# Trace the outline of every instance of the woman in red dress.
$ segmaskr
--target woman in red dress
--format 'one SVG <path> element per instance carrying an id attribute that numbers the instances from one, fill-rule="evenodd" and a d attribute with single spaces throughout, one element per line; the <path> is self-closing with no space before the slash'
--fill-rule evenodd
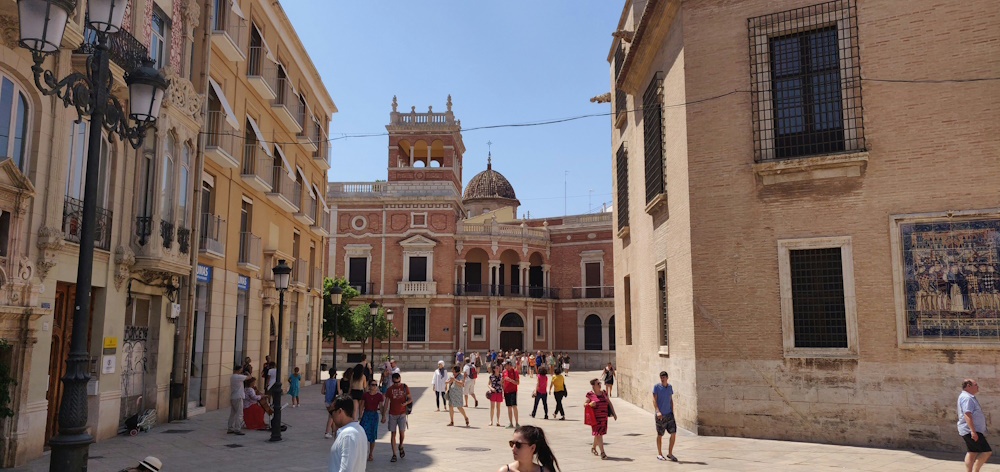
<path id="1" fill-rule="evenodd" d="M 263 430 L 268 428 L 264 418 L 265 411 L 258 402 L 264 397 L 256 391 L 255 385 L 256 383 L 256 378 L 250 377 L 244 381 L 245 391 L 243 419 L 247 429 L 252 430 Z"/>
<path id="2" fill-rule="evenodd" d="M 591 451 L 594 455 L 600 455 L 602 460 L 607 459 L 607 455 L 605 454 L 603 436 L 607 434 L 608 418 L 610 415 L 617 421 L 617 416 L 611 403 L 605 392 L 602 390 L 600 380 L 595 378 L 590 381 L 592 388 L 592 392 L 587 392 L 586 397 L 585 408 L 591 408 L 595 417 L 595 423 L 591 425 L 592 429 L 593 443 Z M 598 448 L 600 449 L 600 453 L 598 454 Z"/>

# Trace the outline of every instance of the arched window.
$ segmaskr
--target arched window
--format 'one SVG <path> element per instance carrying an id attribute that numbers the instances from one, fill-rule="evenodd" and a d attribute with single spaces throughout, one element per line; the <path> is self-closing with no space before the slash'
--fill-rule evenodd
<path id="1" fill-rule="evenodd" d="M 602 322 L 599 316 L 595 314 L 590 314 L 585 318 L 584 327 L 584 350 L 602 350 Z"/>
<path id="2" fill-rule="evenodd" d="M 21 89 L 11 80 L 6 77 L 0 76 L 0 159 L 10 157 L 22 172 L 26 173 L 26 160 L 28 133 L 29 108 L 27 98 Z"/>
<path id="3" fill-rule="evenodd" d="M 608 322 L 609 340 L 609 350 L 615 350 L 616 345 L 615 340 L 615 317 L 616 316 L 612 315 Z"/>
<path id="4" fill-rule="evenodd" d="M 500 326 L 503 327 L 524 327 L 524 323 L 522 318 L 518 314 L 514 313 L 508 313 L 501 319 Z"/>
<path id="5" fill-rule="evenodd" d="M 168 133 L 163 158 L 161 164 L 160 219 L 169 223 L 173 223 L 174 192 L 174 157 L 176 154 L 176 139 L 172 134 Z"/>

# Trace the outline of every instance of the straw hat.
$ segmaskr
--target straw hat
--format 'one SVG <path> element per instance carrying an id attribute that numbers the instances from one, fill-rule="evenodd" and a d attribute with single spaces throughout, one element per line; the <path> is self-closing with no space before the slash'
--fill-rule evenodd
<path id="1" fill-rule="evenodd" d="M 141 461 L 140 461 L 139 465 L 143 467 L 151 472 L 158 472 L 161 470 L 162 464 L 160 460 L 153 456 L 148 456 Z"/>

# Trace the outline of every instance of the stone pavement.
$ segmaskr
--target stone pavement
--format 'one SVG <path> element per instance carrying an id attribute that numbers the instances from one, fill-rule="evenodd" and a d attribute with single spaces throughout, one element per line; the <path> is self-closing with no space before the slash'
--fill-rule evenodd
<path id="1" fill-rule="evenodd" d="M 820 471 L 832 470 L 924 471 L 963 470 L 962 454 L 892 450 L 739 438 L 701 437 L 679 430 L 674 454 L 680 459 L 679 463 L 657 461 L 652 414 L 617 398 L 613 400 L 620 419 L 611 422 L 606 440 L 609 461 L 602 461 L 590 453 L 590 428 L 582 423 L 582 397 L 598 372 L 572 372 L 568 378 L 567 421 L 556 421 L 530 418 L 532 379 L 522 380 L 519 398 L 521 424 L 533 424 L 543 427 L 563 471 L 681 470 L 686 471 Z M 117 471 L 151 454 L 163 460 L 165 471 L 248 471 L 253 470 L 326 471 L 331 440 L 322 438 L 326 416 L 319 385 L 302 388 L 301 407 L 284 409 L 283 419 L 289 426 L 280 443 L 269 443 L 269 432 L 250 431 L 244 436 L 227 435 L 225 429 L 229 409 L 213 411 L 179 422 L 157 425 L 149 432 L 134 437 L 120 436 L 91 445 L 89 472 Z M 433 392 L 429 391 L 431 372 L 404 373 L 403 379 L 410 387 L 416 403 L 407 434 L 406 458 L 390 464 L 391 453 L 384 425 L 380 425 L 374 460 L 367 470 L 476 471 L 494 471 L 513 459 L 508 444 L 512 431 L 488 425 L 489 404 L 480 397 L 480 408 L 469 408 L 471 427 L 467 429 L 456 409 L 456 427 L 447 427 L 448 413 L 435 411 Z M 49 459 L 48 454 L 15 471 L 46 471 Z M 485 398 L 486 375 L 479 377 L 476 390 Z M 982 470 L 1000 472 L 1000 465 L 993 459 Z M 554 409 L 554 399 L 549 396 L 550 410 Z M 664 437 L 664 453 L 668 442 Z"/>

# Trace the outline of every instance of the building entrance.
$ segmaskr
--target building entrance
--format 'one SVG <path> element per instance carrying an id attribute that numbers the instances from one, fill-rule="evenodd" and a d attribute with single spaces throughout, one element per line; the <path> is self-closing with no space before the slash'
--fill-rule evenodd
<path id="1" fill-rule="evenodd" d="M 524 350 L 524 322 L 520 315 L 516 313 L 509 313 L 504 315 L 500 322 L 499 332 L 500 350 L 505 351 Z"/>

